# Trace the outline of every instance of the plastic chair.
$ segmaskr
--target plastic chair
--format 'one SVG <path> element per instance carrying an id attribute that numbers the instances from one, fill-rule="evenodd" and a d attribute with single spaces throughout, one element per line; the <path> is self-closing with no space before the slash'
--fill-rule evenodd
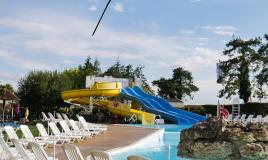
<path id="1" fill-rule="evenodd" d="M 22 158 L 24 160 L 35 160 L 35 156 L 32 154 L 27 153 L 27 152 L 23 146 L 20 142 L 19 140 L 15 139 L 11 139 L 12 143 L 14 144 L 16 149 Z"/>
<path id="2" fill-rule="evenodd" d="M 78 147 L 74 145 L 70 144 L 64 144 L 62 145 L 62 149 L 63 149 L 66 156 L 68 160 L 85 160 L 80 151 Z"/>
<path id="3" fill-rule="evenodd" d="M 242 123 L 244 123 L 246 120 L 246 114 L 243 114 L 240 118 L 239 122 L 240 121 Z"/>
<path id="4" fill-rule="evenodd" d="M 57 118 L 60 120 L 64 120 L 60 113 L 56 113 Z"/>
<path id="5" fill-rule="evenodd" d="M 15 131 L 13 127 L 9 126 L 5 126 L 4 129 L 6 133 L 8 136 L 8 140 L 15 139 L 20 140 Z M 29 141 L 25 139 L 21 139 L 21 140 L 23 144 L 23 145 L 27 145 Z"/>
<path id="6" fill-rule="evenodd" d="M 3 151 L 1 157 L 4 159 L 8 159 L 15 160 L 19 159 L 19 155 L 17 151 L 16 152 L 15 148 L 13 148 L 11 149 L 4 140 L 2 134 L 0 136 L 0 145 Z"/>
<path id="7" fill-rule="evenodd" d="M 253 121 L 253 115 L 249 115 L 245 122 L 245 124 L 249 123 Z"/>
<path id="8" fill-rule="evenodd" d="M 48 112 L 49 117 L 53 122 L 57 122 L 61 120 L 55 118 L 52 113 Z"/>
<path id="9" fill-rule="evenodd" d="M 240 121 L 239 117 L 240 119 L 240 115 L 237 115 L 237 116 L 233 118 L 233 122 L 239 122 Z"/>
<path id="10" fill-rule="evenodd" d="M 63 138 L 71 139 L 74 140 L 78 140 L 82 138 L 78 136 L 75 136 L 68 134 L 60 132 L 60 131 L 54 122 L 50 122 L 49 125 L 49 126 L 51 129 L 52 133 L 56 136 Z"/>
<path id="11" fill-rule="evenodd" d="M 43 112 L 41 112 L 41 113 L 43 117 L 43 121 L 51 121 L 51 119 L 47 117 L 45 113 Z"/>
<path id="12" fill-rule="evenodd" d="M 42 147 L 38 144 L 34 142 L 29 142 L 29 146 L 28 144 L 29 148 L 33 151 L 33 153 L 35 156 L 37 160 L 52 160 L 55 158 L 53 157 L 49 157 Z"/>
<path id="13" fill-rule="evenodd" d="M 82 139 L 86 136 L 84 135 L 80 132 L 78 132 L 70 130 L 70 129 L 65 121 L 60 121 L 60 123 L 59 121 L 60 125 L 62 128 L 65 134 L 67 134 L 73 136 L 77 136 L 77 139 Z"/>
<path id="14" fill-rule="evenodd" d="M 268 122 L 268 115 L 264 116 L 262 119 L 262 123 L 267 124 Z"/>
<path id="15" fill-rule="evenodd" d="M 82 127 L 87 130 L 94 131 L 94 132 L 99 134 L 103 133 L 106 129 L 101 128 L 96 125 L 87 123 L 85 119 L 83 119 L 85 118 L 80 116 L 79 119 L 79 121 Z"/>
<path id="16" fill-rule="evenodd" d="M 54 135 L 48 135 L 48 134 L 44 126 L 42 125 L 44 124 L 38 123 L 37 122 L 36 126 L 38 130 L 40 135 L 43 139 L 43 140 L 52 141 L 53 143 L 56 142 L 54 143 L 59 143 L 70 142 L 71 140 L 72 139 L 64 138 L 65 137 L 61 138 L 60 136 Z"/>
<path id="17" fill-rule="evenodd" d="M 34 137 L 29 128 L 27 125 L 20 125 L 20 128 L 23 134 L 24 138 L 26 138 L 27 141 L 31 142 L 35 142 L 42 146 L 47 146 L 49 144 L 53 144 L 53 142 L 49 141 L 42 140 L 41 137 Z"/>
<path id="18" fill-rule="evenodd" d="M 257 115 L 255 119 L 254 117 L 252 120 L 253 123 L 258 123 L 256 122 L 261 123 L 262 123 L 262 117 L 263 119 L 262 115 Z"/>
<path id="19" fill-rule="evenodd" d="M 86 138 L 89 138 L 93 136 L 94 135 L 90 132 L 86 130 L 82 129 L 79 128 L 74 120 L 71 120 L 69 121 L 71 126 L 74 131 L 82 133 Z"/>
<path id="20" fill-rule="evenodd" d="M 97 150 L 93 150 L 91 151 L 90 152 L 90 156 L 91 156 L 93 160 L 112 160 L 111 156 L 106 152 Z"/>

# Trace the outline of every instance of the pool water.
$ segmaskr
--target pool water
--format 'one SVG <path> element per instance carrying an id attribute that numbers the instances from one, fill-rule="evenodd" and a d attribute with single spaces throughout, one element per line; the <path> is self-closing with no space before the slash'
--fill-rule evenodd
<path id="1" fill-rule="evenodd" d="M 10 126 L 14 128 L 18 128 L 19 126 L 19 124 L 15 122 L 3 122 L 5 123 L 0 123 L 0 125 L 1 127 L 6 126 Z"/>
<path id="2" fill-rule="evenodd" d="M 130 155 L 138 155 L 146 157 L 151 159 L 152 160 L 168 160 L 169 154 L 169 149 L 168 149 L 170 145 L 170 160 L 175 160 L 180 159 L 185 160 L 182 158 L 178 158 L 177 155 L 177 146 L 179 142 L 180 131 L 183 129 L 191 127 L 192 126 L 187 126 L 169 125 L 162 125 L 159 127 L 164 128 L 165 132 L 164 132 L 162 145 L 155 146 L 151 146 L 149 145 L 146 147 L 137 148 L 133 149 L 127 151 L 112 155 L 113 159 L 118 160 L 126 160 L 126 157 Z M 144 127 L 152 127 L 156 128 L 159 126 L 141 126 Z M 137 125 L 140 126 L 142 125 Z"/>

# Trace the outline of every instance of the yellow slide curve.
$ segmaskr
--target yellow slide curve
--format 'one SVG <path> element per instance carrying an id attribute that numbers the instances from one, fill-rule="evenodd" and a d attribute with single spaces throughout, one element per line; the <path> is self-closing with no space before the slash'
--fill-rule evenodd
<path id="1" fill-rule="evenodd" d="M 120 93 L 122 86 L 123 85 L 119 82 L 103 82 L 101 83 L 95 82 L 94 86 L 90 89 L 86 89 L 72 90 L 62 92 L 61 95 L 62 99 L 69 102 L 78 104 L 87 105 L 91 102 L 90 101 L 89 97 L 94 96 L 111 97 L 118 96 Z M 144 112 L 139 110 L 131 109 L 131 107 L 126 104 L 118 102 L 106 100 L 100 100 L 93 102 L 97 105 L 104 106 L 108 108 L 111 113 L 116 114 L 127 117 L 131 117 L 134 113 L 137 117 L 137 119 L 141 121 L 143 125 L 153 125 L 155 121 L 155 115 L 150 113 Z"/>

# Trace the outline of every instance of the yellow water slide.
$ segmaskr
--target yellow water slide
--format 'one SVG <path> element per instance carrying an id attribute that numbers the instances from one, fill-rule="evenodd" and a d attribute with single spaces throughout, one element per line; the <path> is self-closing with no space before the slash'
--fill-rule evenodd
<path id="1" fill-rule="evenodd" d="M 120 93 L 122 86 L 123 85 L 119 82 L 104 82 L 100 83 L 96 82 L 95 83 L 90 89 L 86 89 L 72 90 L 62 92 L 61 95 L 62 99 L 68 102 L 85 105 L 87 105 L 91 102 L 89 97 L 93 96 L 110 97 L 118 96 Z M 112 114 L 117 114 L 122 116 L 131 117 L 134 113 L 137 117 L 137 119 L 141 121 L 143 125 L 150 125 L 154 124 L 155 119 L 155 115 L 150 113 L 144 112 L 139 110 L 131 109 L 131 107 L 127 104 L 122 103 L 114 101 L 102 100 L 95 100 L 92 102 L 98 105 L 107 107 Z"/>

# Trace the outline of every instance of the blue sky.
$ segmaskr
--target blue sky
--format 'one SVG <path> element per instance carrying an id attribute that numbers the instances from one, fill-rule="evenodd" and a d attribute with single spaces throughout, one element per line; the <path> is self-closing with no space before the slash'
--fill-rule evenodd
<path id="1" fill-rule="evenodd" d="M 217 102 L 217 94 L 221 86 L 216 83 L 216 71 L 215 63 L 222 58 L 221 54 L 227 42 L 231 39 L 233 35 L 240 36 L 245 39 L 262 35 L 267 32 L 268 25 L 267 12 L 268 0 L 112 0 L 105 16 L 94 37 L 90 36 L 107 1 L 103 0 L 21 0 L 0 0 L 0 83 L 10 83 L 16 86 L 18 80 L 31 70 L 49 70 L 70 68 L 82 63 L 87 56 L 100 59 L 103 71 L 114 62 L 118 56 L 123 64 L 145 65 L 145 74 L 149 81 L 164 77 L 169 78 L 172 73 L 172 69 L 181 66 L 193 73 L 194 81 L 201 91 L 194 95 L 194 100 L 187 100 L 185 104 L 205 104 Z"/>

